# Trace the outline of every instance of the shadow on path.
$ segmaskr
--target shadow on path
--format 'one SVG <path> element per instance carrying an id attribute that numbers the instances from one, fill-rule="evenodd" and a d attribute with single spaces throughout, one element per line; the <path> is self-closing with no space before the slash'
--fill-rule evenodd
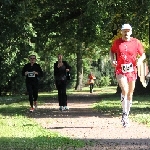
<path id="1" fill-rule="evenodd" d="M 39 118 L 72 118 L 89 117 L 105 117 L 109 118 L 112 117 L 111 115 L 107 113 L 103 114 L 95 110 L 93 110 L 92 105 L 96 102 L 101 100 L 101 96 L 97 94 L 92 94 L 86 93 L 88 94 L 83 93 L 85 94 L 76 94 L 68 95 L 68 104 L 69 110 L 67 111 L 59 111 L 59 109 L 57 97 L 49 98 L 44 100 L 44 105 L 40 106 L 38 106 L 38 110 L 32 113 L 27 112 L 29 113 L 26 114 L 30 117 Z"/>
<path id="2" fill-rule="evenodd" d="M 72 148 L 67 150 L 106 150 L 115 150 L 113 149 L 120 150 L 150 150 L 150 128 L 136 123 L 131 122 L 132 126 L 129 128 L 123 128 L 120 122 L 120 117 L 114 117 L 107 113 L 101 113 L 97 111 L 92 109 L 92 104 L 98 101 L 101 101 L 102 96 L 95 94 L 83 93 L 85 94 L 74 94 L 68 96 L 68 104 L 71 110 L 62 112 L 58 110 L 58 104 L 57 97 L 53 98 L 46 98 L 44 101 L 44 105 L 39 106 L 37 110 L 33 113 L 27 113 L 28 117 L 35 118 L 36 121 L 45 128 L 49 130 L 61 133 L 61 135 L 71 137 L 69 138 L 83 140 L 88 144 L 83 148 L 78 148 L 80 149 Z"/>

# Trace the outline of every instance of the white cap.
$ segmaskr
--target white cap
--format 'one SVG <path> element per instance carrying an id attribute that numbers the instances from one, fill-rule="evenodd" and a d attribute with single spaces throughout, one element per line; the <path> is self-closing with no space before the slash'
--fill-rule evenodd
<path id="1" fill-rule="evenodd" d="M 132 30 L 132 26 L 131 28 L 130 24 L 123 24 L 121 30 L 125 29 L 129 29 Z"/>

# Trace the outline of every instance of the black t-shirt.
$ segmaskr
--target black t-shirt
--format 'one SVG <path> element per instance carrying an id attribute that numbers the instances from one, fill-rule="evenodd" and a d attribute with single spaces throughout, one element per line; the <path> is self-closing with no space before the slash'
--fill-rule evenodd
<path id="1" fill-rule="evenodd" d="M 58 80 L 62 78 L 60 77 L 66 76 L 66 69 L 71 69 L 71 65 L 70 67 L 66 61 L 62 61 L 63 63 L 63 65 L 62 66 L 58 68 L 58 60 L 55 64 L 54 62 L 54 74 L 56 81 L 58 78 Z"/>
<path id="2" fill-rule="evenodd" d="M 22 76 L 25 76 L 25 72 L 28 71 L 29 72 L 27 76 L 26 74 L 26 82 L 33 82 L 31 81 L 36 82 L 38 81 L 38 77 L 42 77 L 43 76 L 43 72 L 39 64 L 35 63 L 34 63 L 32 67 L 31 64 L 31 63 L 28 63 L 27 65 L 26 63 L 22 70 Z M 32 74 L 33 71 L 38 72 L 38 75 L 36 75 Z"/>

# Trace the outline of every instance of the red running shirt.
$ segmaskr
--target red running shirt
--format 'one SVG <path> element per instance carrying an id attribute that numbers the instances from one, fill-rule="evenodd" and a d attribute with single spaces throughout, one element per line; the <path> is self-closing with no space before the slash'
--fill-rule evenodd
<path id="1" fill-rule="evenodd" d="M 94 83 L 94 79 L 96 79 L 94 75 L 89 75 L 88 79 L 89 77 L 89 84 L 92 83 Z"/>
<path id="2" fill-rule="evenodd" d="M 134 38 L 131 38 L 130 41 L 125 41 L 121 39 L 123 38 L 120 38 L 115 41 L 114 42 L 111 48 L 111 52 L 114 53 L 116 53 L 117 62 L 117 66 L 115 71 L 117 75 L 118 74 L 129 74 L 127 73 L 123 73 L 122 71 L 121 64 L 128 64 L 132 63 L 133 65 L 134 70 L 133 73 L 135 74 L 137 72 L 136 65 L 137 56 L 140 55 L 141 57 L 144 51 L 144 49 L 141 43 L 138 39 Z"/>

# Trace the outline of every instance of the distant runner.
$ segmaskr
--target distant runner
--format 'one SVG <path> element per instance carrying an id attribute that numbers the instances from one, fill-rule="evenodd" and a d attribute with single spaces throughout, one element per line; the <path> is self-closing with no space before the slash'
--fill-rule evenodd
<path id="1" fill-rule="evenodd" d="M 94 83 L 96 81 L 93 81 L 97 78 L 92 74 L 94 73 L 91 72 L 88 77 L 88 81 L 90 88 L 90 93 L 93 93 Z"/>

